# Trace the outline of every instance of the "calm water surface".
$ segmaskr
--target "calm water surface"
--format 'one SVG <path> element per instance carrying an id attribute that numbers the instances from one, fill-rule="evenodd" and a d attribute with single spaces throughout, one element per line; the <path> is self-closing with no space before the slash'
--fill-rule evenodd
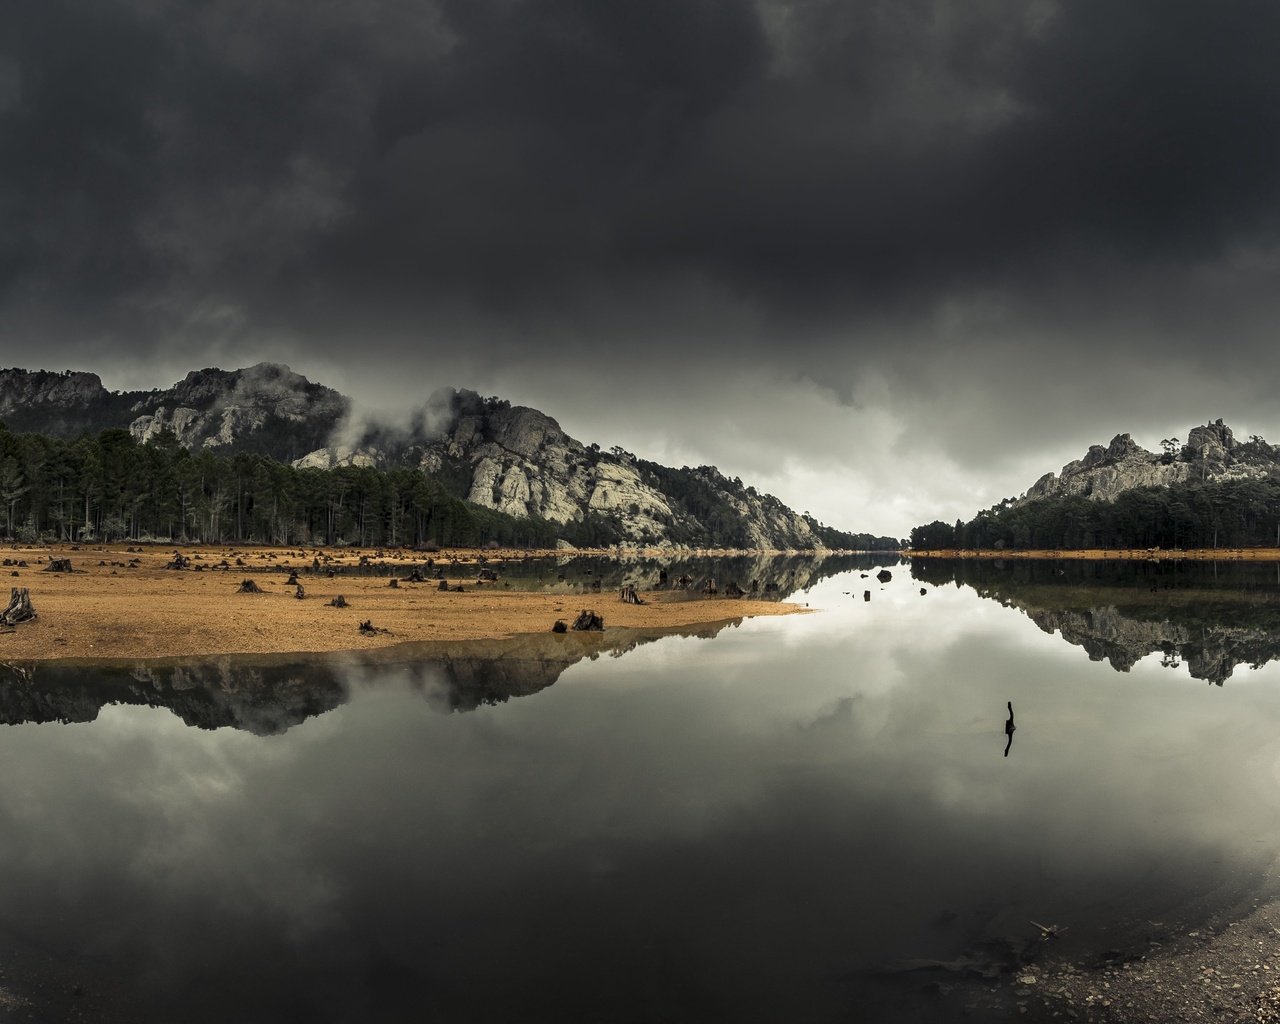
<path id="1" fill-rule="evenodd" d="M 1280 636 L 1275 568 L 1183 571 L 938 564 L 895 568 L 887 585 L 856 570 L 820 580 L 792 598 L 821 613 L 750 621 L 701 637 L 558 637 L 407 666 L 348 663 L 252 674 L 224 666 L 174 677 L 41 670 L 6 681 L 9 725 L 0 735 L 0 984 L 31 1001 L 11 1018 L 170 1021 L 795 1021 L 1000 1019 L 988 986 L 962 971 L 929 971 L 930 961 L 1001 971 L 1041 944 L 1032 921 L 1066 928 L 1052 955 L 1084 960 L 1175 930 L 1262 893 L 1280 841 L 1280 676 L 1267 646 Z M 1007 758 L 1005 722 L 1011 700 L 1018 726 Z"/>

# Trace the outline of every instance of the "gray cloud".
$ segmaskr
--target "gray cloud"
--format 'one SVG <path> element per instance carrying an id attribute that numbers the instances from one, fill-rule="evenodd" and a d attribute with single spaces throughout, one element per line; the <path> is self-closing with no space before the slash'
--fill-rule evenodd
<path id="1" fill-rule="evenodd" d="M 1271 352 L 1280 178 L 1280 82 L 1271 67 L 1280 14 L 1252 4 L 1050 2 L 743 0 L 587 3 L 582 0 L 375 0 L 320 8 L 295 0 L 113 3 L 18 5 L 0 33 L 0 346 L 7 362 L 81 365 L 122 383 L 164 384 L 193 365 L 278 359 L 379 404 L 408 405 L 441 384 L 506 388 L 510 397 L 553 412 L 586 438 L 677 451 L 743 474 L 771 469 L 784 499 L 808 506 L 798 487 L 829 469 L 819 514 L 839 524 L 903 532 L 915 521 L 1001 497 L 1115 430 L 1177 430 L 1213 414 L 1272 426 L 1264 384 L 1280 367 Z M 807 380 L 808 425 L 791 397 Z M 642 390 L 619 404 L 618 381 Z"/>

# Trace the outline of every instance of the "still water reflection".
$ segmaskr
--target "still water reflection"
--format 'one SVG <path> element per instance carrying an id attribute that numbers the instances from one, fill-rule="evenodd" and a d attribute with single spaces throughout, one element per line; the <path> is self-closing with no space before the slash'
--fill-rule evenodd
<path id="1" fill-rule="evenodd" d="M 1276 797 L 1280 694 L 1276 665 L 1238 674 L 1221 690 L 1191 678 L 1189 643 L 1209 643 L 1216 601 L 1240 611 L 1268 603 L 1266 585 L 1151 588 L 1147 577 L 976 579 L 916 566 L 883 583 L 854 569 L 794 595 L 822 613 L 747 621 L 688 637 L 528 638 L 525 646 L 403 664 L 354 661 L 247 669 L 234 662 L 126 681 L 80 668 L 70 692 L 40 671 L 6 681 L 17 724 L 0 732 L 0 949 L 8 988 L 30 999 L 38 1018 L 220 1021 L 740 1021 L 929 1020 L 1001 1018 L 1008 1010 L 974 974 L 1004 970 L 1047 948 L 1034 922 L 1064 929 L 1051 954 L 1074 958 L 1159 935 L 1256 891 L 1280 841 L 1280 804 Z M 1123 677 L 1042 628 L 1039 612 L 1106 608 L 1150 626 L 1158 598 L 1178 629 L 1180 669 L 1161 668 L 1162 651 L 1129 662 Z M 1252 638 L 1268 631 L 1260 613 L 1243 627 Z M 121 689 L 102 707 L 95 686 Z"/>

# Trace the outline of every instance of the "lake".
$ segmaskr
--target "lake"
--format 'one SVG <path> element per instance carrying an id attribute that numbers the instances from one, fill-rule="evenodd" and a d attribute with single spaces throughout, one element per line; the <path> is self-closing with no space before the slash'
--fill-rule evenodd
<path id="1" fill-rule="evenodd" d="M 143 1021 L 795 1021 L 1005 1019 L 1022 1002 L 1030 1016 L 1049 1012 L 1009 981 L 1041 961 L 1089 962 L 1146 947 L 1273 894 L 1268 874 L 1280 844 L 1280 571 L 1273 565 L 932 562 L 895 565 L 882 585 L 874 563 L 847 561 L 786 577 L 813 613 L 711 625 L 686 636 L 635 632 L 533 637 L 320 661 L 214 659 L 173 667 L 5 666 L 0 731 L 0 1019 Z M 1006 754 L 1009 702 L 1017 725 Z"/>

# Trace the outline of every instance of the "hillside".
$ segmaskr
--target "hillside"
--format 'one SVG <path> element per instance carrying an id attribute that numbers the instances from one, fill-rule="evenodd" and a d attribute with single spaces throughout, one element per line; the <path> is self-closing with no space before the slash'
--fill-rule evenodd
<path id="1" fill-rule="evenodd" d="M 112 429 L 126 430 L 136 443 L 162 442 L 221 457 L 258 455 L 291 465 L 295 471 L 412 471 L 441 493 L 475 508 L 469 519 L 486 510 L 495 522 L 528 521 L 532 537 L 552 535 L 580 546 L 619 543 L 780 549 L 897 548 L 897 540 L 834 530 L 710 466 L 668 468 L 615 448 L 606 451 L 568 436 L 554 419 L 537 410 L 467 391 L 438 390 L 405 425 L 352 431 L 346 420 L 353 404 L 343 395 L 278 365 L 263 363 L 243 370 L 195 370 L 171 388 L 145 392 L 109 392 L 92 373 L 0 370 L 0 416 L 10 431 L 67 440 Z M 344 446 L 337 443 L 338 434 L 355 439 Z"/>
<path id="2" fill-rule="evenodd" d="M 1094 445 L 1084 457 L 1040 478 L 1021 498 L 1004 500 L 965 523 L 946 524 L 938 521 L 912 529 L 911 546 L 917 550 L 968 549 L 1081 549 L 1254 547 L 1280 545 L 1280 450 L 1256 435 L 1241 443 L 1221 419 L 1190 430 L 1186 444 L 1167 438 L 1159 455 L 1142 448 L 1127 434 L 1118 435 L 1108 446 Z"/>

